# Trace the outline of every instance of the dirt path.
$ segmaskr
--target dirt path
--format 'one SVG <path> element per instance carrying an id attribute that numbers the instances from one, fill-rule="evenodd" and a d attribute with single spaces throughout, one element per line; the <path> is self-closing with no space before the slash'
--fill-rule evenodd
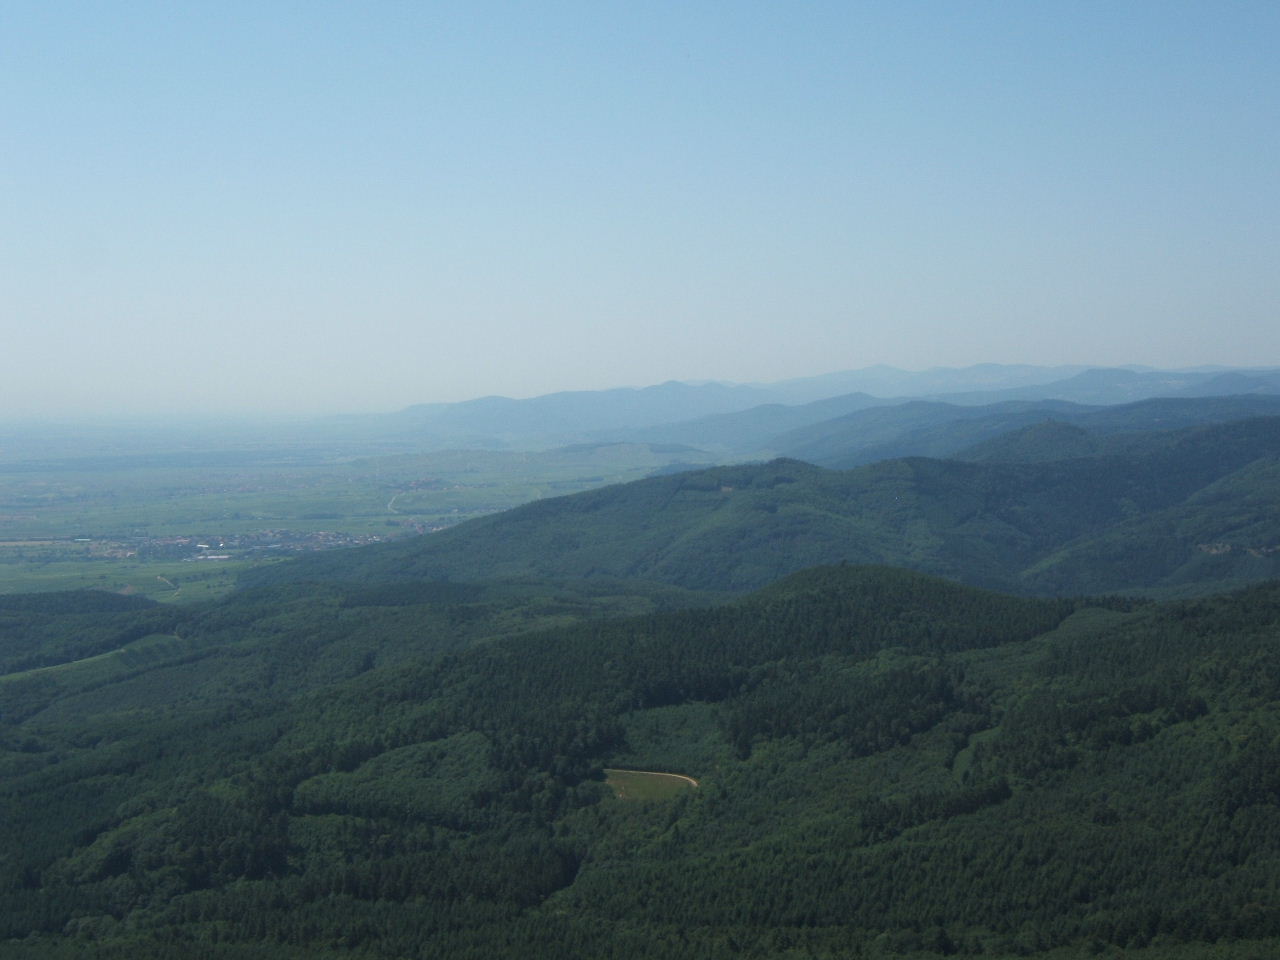
<path id="1" fill-rule="evenodd" d="M 629 773 L 672 778 L 682 780 L 690 784 L 696 789 L 700 786 L 699 781 L 689 776 L 669 772 L 647 771 L 641 770 L 607 769 L 605 772 Z"/>

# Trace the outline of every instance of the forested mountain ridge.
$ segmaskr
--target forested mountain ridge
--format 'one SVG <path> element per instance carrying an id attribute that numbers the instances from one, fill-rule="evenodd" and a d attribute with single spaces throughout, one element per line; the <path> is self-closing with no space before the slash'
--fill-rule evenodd
<path id="1" fill-rule="evenodd" d="M 1280 418 L 1257 418 L 1158 434 L 1126 443 L 1131 452 L 1058 461 L 1021 462 L 966 462 L 918 459 L 892 460 L 840 473 L 786 460 L 664 476 L 531 504 L 429 536 L 338 555 L 316 556 L 254 572 L 249 582 L 304 580 L 480 579 L 493 576 L 640 578 L 705 590 L 750 590 L 803 567 L 832 562 L 887 563 L 937 573 L 977 585 L 1044 593 L 1119 591 L 1135 588 L 1209 592 L 1225 583 L 1280 575 L 1280 505 L 1270 498 L 1266 462 L 1280 455 Z M 1108 549 L 1107 532 L 1122 523 L 1127 534 L 1111 546 L 1122 554 L 1103 566 L 1113 574 L 1104 584 L 1091 569 L 1056 559 L 1087 541 L 1094 555 Z M 1195 532 L 1174 522 L 1177 508 L 1202 491 L 1216 506 L 1200 513 Z M 1226 543 L 1240 549 L 1208 553 L 1202 545 Z M 1257 463 L 1230 483 L 1228 477 Z"/>
<path id="2" fill-rule="evenodd" d="M 1119 406 L 1064 411 L 1018 430 L 1005 431 L 973 447 L 959 450 L 956 454 L 957 459 L 1035 459 L 1058 460 L 1087 455 L 1092 456 L 1143 452 L 1178 442 L 1179 431 L 1249 419 L 1280 416 L 1280 397 L 1258 395 L 1197 398 L 1157 398 Z M 1081 433 L 1056 448 L 1045 436 L 1039 440 L 1034 451 L 1018 450 L 1020 435 L 1054 424 L 1074 426 Z M 1077 446 L 1080 436 L 1088 438 L 1087 445 Z"/>
<path id="3" fill-rule="evenodd" d="M 1280 395 L 1254 394 L 1154 398 L 1105 406 L 1048 398 L 965 403 L 946 397 L 905 399 L 878 398 L 861 392 L 796 405 L 768 404 L 739 411 L 662 424 L 641 430 L 601 432 L 600 436 L 642 442 L 679 443 L 699 447 L 713 454 L 755 458 L 783 456 L 841 469 L 881 460 L 909 456 L 950 457 L 971 446 L 1051 418 L 1085 427 L 1091 434 L 1174 429 L 1250 417 L 1280 414 Z"/>
<path id="4" fill-rule="evenodd" d="M 19 960 L 80 956 L 656 957 L 823 957 L 1094 955 L 1124 948 L 1136 957 L 1263 956 L 1280 944 L 1280 839 L 1279 588 L 1273 582 L 1230 596 L 1158 605 L 1013 598 L 897 570 L 848 566 L 807 570 L 730 605 L 565 624 L 503 640 L 504 588 L 473 585 L 295 588 L 186 611 L 173 629 L 201 645 L 199 655 L 141 666 L 135 674 L 56 694 L 22 721 L 5 706 L 0 729 L 0 948 Z M 638 804 L 610 799 L 599 771 L 617 765 L 692 773 L 702 786 L 678 800 Z M 384 664 L 376 651 L 413 622 L 425 629 Z"/>
<path id="5" fill-rule="evenodd" d="M 1280 416 L 1280 396 L 1250 395 L 1188 398 L 1157 398 L 1110 406 L 1092 406 L 1058 400 L 1015 401 L 969 406 L 935 400 L 878 406 L 809 425 L 771 438 L 766 446 L 780 454 L 836 469 L 845 469 L 886 459 L 916 456 L 969 458 L 968 448 L 987 442 L 996 442 L 1011 432 L 1034 427 L 1048 420 L 1076 425 L 1096 439 L 1095 454 L 1117 451 L 1103 442 L 1112 435 L 1167 431 L 1261 416 Z M 1061 459 L 1078 454 L 1048 449 L 1042 459 Z"/>
<path id="6" fill-rule="evenodd" d="M 897 401 L 881 399 L 862 393 L 852 393 L 796 405 L 773 403 L 751 407 L 745 410 L 681 420 L 633 431 L 611 431 L 606 435 L 638 442 L 653 442 L 686 444 L 712 451 L 722 451 L 743 455 L 751 455 L 772 445 L 775 437 L 796 429 L 871 407 L 897 405 Z"/>

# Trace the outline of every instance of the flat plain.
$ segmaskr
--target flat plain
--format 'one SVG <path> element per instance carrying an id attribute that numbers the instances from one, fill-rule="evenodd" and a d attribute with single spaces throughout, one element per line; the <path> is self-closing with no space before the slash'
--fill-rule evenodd
<path id="1" fill-rule="evenodd" d="M 678 460 L 681 452 L 640 444 L 586 445 L 542 452 L 464 451 L 371 453 L 357 444 L 259 450 L 244 445 L 217 452 L 96 454 L 82 456 L 63 448 L 50 457 L 20 457 L 20 447 L 9 445 L 0 461 L 0 593 L 90 588 L 138 594 L 165 602 L 197 601 L 224 595 L 244 569 L 301 553 L 372 543 L 441 530 L 473 517 L 498 512 L 526 502 L 641 478 Z"/>

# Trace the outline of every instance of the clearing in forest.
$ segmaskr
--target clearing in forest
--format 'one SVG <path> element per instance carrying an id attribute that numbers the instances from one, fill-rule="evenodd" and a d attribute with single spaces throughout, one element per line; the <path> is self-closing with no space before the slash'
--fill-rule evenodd
<path id="1" fill-rule="evenodd" d="M 613 769 L 605 769 L 606 781 L 618 798 L 628 800 L 666 800 L 699 786 L 698 781 L 691 777 L 679 774 L 662 772 Z"/>

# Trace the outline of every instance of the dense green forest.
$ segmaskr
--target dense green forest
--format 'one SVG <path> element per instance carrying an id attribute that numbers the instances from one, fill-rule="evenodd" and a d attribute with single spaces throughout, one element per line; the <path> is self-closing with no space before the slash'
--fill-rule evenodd
<path id="1" fill-rule="evenodd" d="M 1280 586 L 1270 582 L 1233 595 L 1165 603 L 1013 598 L 895 569 L 836 565 L 803 572 L 732 603 L 634 583 L 336 584 L 259 589 L 216 605 L 166 609 L 92 593 L 67 597 L 67 618 L 92 617 L 97 628 L 63 665 L 14 670 L 1 680 L 0 940 L 9 957 L 546 956 L 562 957 L 1064 955 L 1208 956 L 1270 956 L 1280 944 Z M 701 786 L 667 802 L 614 800 L 602 781 L 604 766 L 686 772 Z M 10 598 L 2 608 L 6 637 L 52 629 L 50 599 Z"/>
<path id="2" fill-rule="evenodd" d="M 1089 957 L 1252 960 L 1280 955 L 1280 581 L 1274 578 L 1280 421 L 1258 420 L 1104 438 L 1052 423 L 1007 436 L 967 462 L 908 458 L 841 473 L 790 460 L 661 477 L 521 507 L 426 538 L 278 564 L 221 600 L 172 605 L 96 591 L 0 596 L 0 954 L 7 958 L 548 957 Z M 616 794 L 605 770 L 682 774 L 681 788 Z"/>

